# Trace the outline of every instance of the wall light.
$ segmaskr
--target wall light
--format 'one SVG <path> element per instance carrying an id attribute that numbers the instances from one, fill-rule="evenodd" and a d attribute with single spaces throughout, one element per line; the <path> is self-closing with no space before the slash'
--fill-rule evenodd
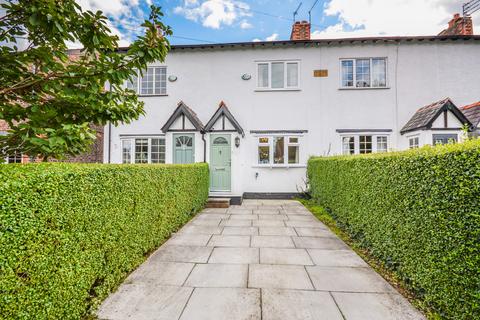
<path id="1" fill-rule="evenodd" d="M 235 146 L 238 148 L 240 145 L 240 137 L 237 136 L 235 139 Z"/>

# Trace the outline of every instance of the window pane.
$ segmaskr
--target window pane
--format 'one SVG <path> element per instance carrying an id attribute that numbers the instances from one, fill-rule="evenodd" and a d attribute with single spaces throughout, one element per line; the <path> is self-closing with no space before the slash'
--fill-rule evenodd
<path id="1" fill-rule="evenodd" d="M 270 155 L 269 146 L 259 146 L 258 148 L 259 160 L 259 164 L 269 164 L 270 159 L 269 161 Z"/>
<path id="2" fill-rule="evenodd" d="M 282 62 L 276 62 L 271 64 L 272 71 L 270 72 L 272 73 L 271 80 L 272 84 L 271 85 L 272 88 L 284 88 L 284 63 Z"/>
<path id="3" fill-rule="evenodd" d="M 135 163 L 148 163 L 148 139 L 135 139 Z"/>
<path id="4" fill-rule="evenodd" d="M 381 58 L 383 59 L 372 59 L 372 87 L 385 87 L 386 85 L 386 63 L 385 59 Z"/>
<path id="5" fill-rule="evenodd" d="M 287 63 L 287 87 L 298 87 L 298 63 Z"/>
<path id="6" fill-rule="evenodd" d="M 274 164 L 281 164 L 285 163 L 284 158 L 284 137 L 275 137 L 274 140 Z"/>
<path id="7" fill-rule="evenodd" d="M 289 139 L 289 143 L 298 143 L 298 137 L 290 137 Z"/>
<path id="8" fill-rule="evenodd" d="M 163 138 L 152 138 L 151 141 L 151 163 L 165 163 L 165 139 Z"/>
<path id="9" fill-rule="evenodd" d="M 132 145 L 131 140 L 123 140 L 122 143 L 122 163 L 131 163 L 132 149 Z"/>
<path id="10" fill-rule="evenodd" d="M 260 138 L 259 139 L 259 143 L 267 143 L 269 142 L 269 138 L 267 137 L 262 137 Z"/>
<path id="11" fill-rule="evenodd" d="M 388 148 L 387 137 L 385 136 L 378 136 L 377 139 L 377 152 L 387 152 Z"/>
<path id="12" fill-rule="evenodd" d="M 134 91 L 137 92 L 138 90 L 137 85 L 138 87 L 138 77 L 136 76 L 132 76 L 131 80 L 127 80 L 126 84 L 126 88 Z"/>
<path id="13" fill-rule="evenodd" d="M 356 61 L 356 87 L 370 87 L 370 59 L 359 59 L 357 60 Z"/>
<path id="14" fill-rule="evenodd" d="M 265 88 L 269 86 L 268 77 L 268 64 L 258 64 L 258 87 Z"/>
<path id="15" fill-rule="evenodd" d="M 360 143 L 360 151 L 359 149 L 360 154 L 363 154 L 372 153 L 372 136 L 361 136 L 359 137 Z"/>
<path id="16" fill-rule="evenodd" d="M 155 94 L 166 94 L 166 83 L 167 85 L 166 78 L 166 68 L 164 67 L 158 67 L 156 68 L 155 69 Z"/>
<path id="17" fill-rule="evenodd" d="M 345 87 L 352 87 L 353 85 L 353 60 L 344 60 L 346 61 L 342 61 L 342 86 Z"/>
<path id="18" fill-rule="evenodd" d="M 154 84 L 154 69 L 152 68 L 147 68 L 147 69 L 144 73 L 142 78 L 141 79 L 141 88 L 140 93 L 146 95 L 155 93 L 154 92 L 153 88 Z"/>
<path id="19" fill-rule="evenodd" d="M 297 145 L 293 146 L 288 146 L 288 163 L 291 164 L 298 164 L 299 162 L 299 146 Z"/>
<path id="20" fill-rule="evenodd" d="M 355 150 L 354 139 L 354 137 L 344 137 L 342 138 L 343 154 L 347 155 L 350 154 L 354 154 Z"/>

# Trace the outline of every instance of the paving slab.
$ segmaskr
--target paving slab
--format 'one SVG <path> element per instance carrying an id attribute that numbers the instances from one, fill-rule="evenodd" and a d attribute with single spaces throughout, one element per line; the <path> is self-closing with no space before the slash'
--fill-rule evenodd
<path id="1" fill-rule="evenodd" d="M 292 237 L 296 247 L 299 248 L 305 248 L 328 249 L 335 250 L 342 249 L 346 249 L 348 248 L 344 242 L 337 238 L 325 237 Z"/>
<path id="2" fill-rule="evenodd" d="M 181 246 L 165 245 L 155 252 L 149 259 L 152 263 L 161 262 L 179 262 L 202 263 L 206 263 L 213 249 L 212 247 L 188 246 Z"/>
<path id="3" fill-rule="evenodd" d="M 215 248 L 212 253 L 207 263 L 242 264 L 252 264 L 259 263 L 259 248 Z"/>
<path id="4" fill-rule="evenodd" d="M 297 290 L 262 289 L 262 320 L 278 320 L 282 319 L 295 320 L 343 320 L 342 316 L 330 294 L 326 292 L 320 292 Z"/>
<path id="5" fill-rule="evenodd" d="M 313 290 L 313 287 L 304 266 L 278 265 L 252 264 L 249 268 L 248 288 L 264 288 L 287 289 L 300 289 Z"/>
<path id="6" fill-rule="evenodd" d="M 208 246 L 219 247 L 250 247 L 250 236 L 238 235 L 214 235 L 208 243 Z"/>
<path id="7" fill-rule="evenodd" d="M 251 245 L 253 247 L 257 247 L 268 248 L 266 247 L 275 248 L 293 248 L 295 247 L 291 237 L 287 236 L 252 236 Z"/>
<path id="8" fill-rule="evenodd" d="M 209 235 L 218 234 L 222 233 L 222 227 L 214 226 L 204 226 L 192 225 L 188 225 L 181 229 L 179 233 L 196 234 L 204 234 Z"/>
<path id="9" fill-rule="evenodd" d="M 259 231 L 258 232 L 258 227 L 233 227 L 225 226 L 222 233 L 224 235 L 258 235 Z"/>
<path id="10" fill-rule="evenodd" d="M 191 263 L 163 262 L 158 263 L 145 263 L 129 275 L 125 281 L 127 283 L 142 283 L 156 285 L 164 285 L 181 286 L 185 281 L 195 265 Z"/>
<path id="11" fill-rule="evenodd" d="M 395 292 L 392 286 L 370 268 L 333 267 L 306 266 L 306 269 L 311 278 L 316 290 L 329 291 L 354 292 L 366 292 L 389 293 Z"/>
<path id="12" fill-rule="evenodd" d="M 264 264 L 268 264 L 283 265 L 283 264 L 290 265 L 312 265 L 314 264 L 308 253 L 305 249 L 295 249 L 273 248 L 260 248 L 260 263 Z"/>
<path id="13" fill-rule="evenodd" d="M 260 290 L 256 289 L 222 288 L 195 288 L 193 293 L 180 319 L 185 320 L 261 320 L 260 294 Z"/>
<path id="14" fill-rule="evenodd" d="M 315 265 L 321 266 L 332 267 L 368 267 L 368 264 L 363 260 L 354 252 L 351 250 L 333 250 L 311 249 L 307 249 L 308 252 Z"/>
<path id="15" fill-rule="evenodd" d="M 192 287 L 222 287 L 226 288 L 243 287 L 247 287 L 248 265 L 244 264 L 196 264 L 185 283 L 185 286 Z"/>
<path id="16" fill-rule="evenodd" d="M 188 300 L 194 288 L 171 286 L 158 286 L 150 284 L 124 284 L 114 293 L 107 298 L 97 312 L 98 319 L 120 320 L 133 319 L 154 319 L 165 320 L 178 319 Z"/>
<path id="17" fill-rule="evenodd" d="M 258 319 L 339 319 L 356 320 L 396 319 L 401 320 L 424 319 L 422 315 L 417 311 L 343 242 L 297 201 L 281 200 L 246 200 L 242 206 L 232 206 L 228 209 L 208 208 L 195 217 L 175 234 L 124 281 L 117 291 L 108 297 L 97 312 L 100 319 L 247 319 L 251 320 Z"/>
<path id="18" fill-rule="evenodd" d="M 346 319 L 347 320 L 422 320 L 426 319 L 422 314 L 412 307 L 408 301 L 402 296 L 398 294 L 359 293 L 346 293 L 334 292 L 332 294 L 334 298 Z"/>
<path id="19" fill-rule="evenodd" d="M 258 227 L 265 226 L 270 226 L 285 227 L 285 221 L 283 220 L 253 220 L 252 223 L 253 226 L 260 226 Z"/>
<path id="20" fill-rule="evenodd" d="M 244 227 L 245 226 L 252 226 L 252 220 L 231 220 L 227 219 L 229 220 L 221 220 L 223 221 L 219 224 L 222 226 Z"/>
<path id="21" fill-rule="evenodd" d="M 167 245 L 190 246 L 206 246 L 206 245 L 212 236 L 211 235 L 195 234 L 184 234 L 181 233 L 174 235 L 171 239 L 167 241 Z"/>
<path id="22" fill-rule="evenodd" d="M 287 227 L 259 227 L 259 235 L 271 235 L 290 236 L 296 236 L 297 234 L 294 229 L 295 228 Z"/>

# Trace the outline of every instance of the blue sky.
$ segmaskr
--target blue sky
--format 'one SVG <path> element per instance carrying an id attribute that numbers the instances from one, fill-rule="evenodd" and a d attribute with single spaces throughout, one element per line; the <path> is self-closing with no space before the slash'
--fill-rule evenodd
<path id="1" fill-rule="evenodd" d="M 294 9 L 302 2 L 297 19 L 307 20 L 309 11 L 316 0 L 286 0 L 282 1 L 266 0 L 253 1 L 248 0 L 89 0 L 76 0 L 84 9 L 95 10 L 102 10 L 110 19 L 113 32 L 119 35 L 124 45 L 132 41 L 139 32 L 138 26 L 149 11 L 149 4 L 154 3 L 162 8 L 165 15 L 164 22 L 172 27 L 175 36 L 171 40 L 172 44 L 233 42 L 267 40 L 282 40 L 289 39 Z M 455 12 L 460 12 L 463 1 L 449 0 L 319 0 L 312 12 L 312 37 L 317 38 L 329 38 L 384 35 L 434 35 L 441 31 Z M 477 13 L 473 21 L 480 25 L 480 20 Z"/>

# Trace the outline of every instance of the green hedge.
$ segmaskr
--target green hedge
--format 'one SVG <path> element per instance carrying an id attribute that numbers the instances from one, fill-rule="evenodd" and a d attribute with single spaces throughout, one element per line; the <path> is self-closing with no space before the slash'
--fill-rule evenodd
<path id="1" fill-rule="evenodd" d="M 208 168 L 207 164 L 183 165 L 89 165 L 67 164 L 41 164 L 37 165 L 0 165 L 0 319 L 78 319 L 86 316 L 134 269 L 156 248 L 204 206 L 208 195 Z"/>
<path id="2" fill-rule="evenodd" d="M 328 210 L 335 219 L 355 240 L 397 273 L 416 294 L 432 309 L 445 319 L 480 319 L 480 139 L 460 144 L 424 148 L 410 151 L 362 156 L 311 158 L 308 164 L 308 175 L 313 199 Z"/>

